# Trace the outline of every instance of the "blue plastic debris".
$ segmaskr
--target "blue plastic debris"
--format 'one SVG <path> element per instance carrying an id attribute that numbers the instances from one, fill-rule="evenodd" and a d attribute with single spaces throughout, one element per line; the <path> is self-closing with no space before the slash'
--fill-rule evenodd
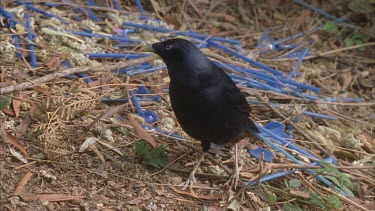
<path id="1" fill-rule="evenodd" d="M 30 17 L 28 12 L 26 12 L 25 15 L 26 22 L 26 26 L 28 38 L 31 43 L 29 45 L 30 52 L 31 64 L 32 67 L 35 68 L 37 67 L 36 56 L 35 57 L 34 45 L 32 44 L 33 40 L 33 37 L 30 26 Z"/>
<path id="2" fill-rule="evenodd" d="M 272 162 L 273 158 L 273 153 L 268 150 L 267 150 L 262 147 L 259 147 L 253 150 L 249 150 L 250 155 L 251 155 L 256 158 L 258 159 L 262 157 L 263 155 L 263 160 L 267 161 L 268 162 Z"/>
<path id="3" fill-rule="evenodd" d="M 142 117 L 147 123 L 153 123 L 157 121 L 158 119 L 158 115 L 155 113 L 151 111 L 144 111 L 141 106 L 137 97 L 132 93 L 131 94 L 131 98 L 132 102 L 136 109 L 138 115 Z"/>

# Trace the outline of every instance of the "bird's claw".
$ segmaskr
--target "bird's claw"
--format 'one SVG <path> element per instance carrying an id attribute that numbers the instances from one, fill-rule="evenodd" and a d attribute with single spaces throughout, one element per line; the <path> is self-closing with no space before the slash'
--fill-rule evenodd
<path id="1" fill-rule="evenodd" d="M 223 185 L 229 189 L 231 188 L 236 189 L 238 185 L 239 181 L 239 171 L 235 171 L 230 177 L 229 180 Z"/>
<path id="2" fill-rule="evenodd" d="M 191 188 L 193 184 L 197 182 L 197 181 L 194 174 L 190 174 L 187 180 L 183 183 L 181 184 L 184 185 L 182 189 L 183 190 L 187 190 L 185 189 L 189 186 Z"/>

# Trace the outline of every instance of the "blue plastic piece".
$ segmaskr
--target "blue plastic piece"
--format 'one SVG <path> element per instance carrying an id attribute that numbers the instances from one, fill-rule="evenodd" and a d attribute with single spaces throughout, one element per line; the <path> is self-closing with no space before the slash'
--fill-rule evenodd
<path id="1" fill-rule="evenodd" d="M 91 76 L 89 76 L 85 73 L 74 73 L 76 74 L 78 78 L 83 78 L 86 83 L 91 83 L 94 81 L 89 77 Z"/>
<path id="2" fill-rule="evenodd" d="M 132 70 L 127 73 L 127 75 L 132 76 L 140 74 L 153 72 L 159 70 L 166 68 L 166 66 L 156 66 L 158 67 L 154 67 L 146 69 L 138 69 Z"/>
<path id="3" fill-rule="evenodd" d="M 62 0 L 63 2 L 68 4 L 70 6 L 74 8 L 78 11 L 85 14 L 86 15 L 90 18 L 95 21 L 103 21 L 102 19 L 96 16 L 92 10 L 87 8 L 83 8 L 79 5 L 69 0 Z"/>
<path id="4" fill-rule="evenodd" d="M 256 158 L 258 159 L 262 156 L 263 156 L 263 160 L 267 161 L 268 162 L 272 162 L 273 158 L 273 153 L 268 150 L 265 149 L 261 147 L 259 147 L 253 150 L 249 150 L 250 155 L 251 155 Z"/>
<path id="5" fill-rule="evenodd" d="M 157 121 L 158 119 L 158 115 L 155 113 L 151 111 L 144 111 L 141 106 L 137 97 L 132 94 L 134 93 L 131 93 L 131 98 L 132 102 L 136 109 L 138 115 L 142 117 L 147 123 L 153 123 Z"/>
<path id="6" fill-rule="evenodd" d="M 26 24 L 27 32 L 29 41 L 32 42 L 33 40 L 33 36 L 31 32 L 30 23 L 30 17 L 28 12 L 25 13 Z M 31 65 L 34 68 L 38 67 L 37 66 L 36 58 L 34 49 L 34 45 L 31 43 L 29 46 L 30 51 Z"/>
<path id="7" fill-rule="evenodd" d="M 210 40 L 207 41 L 209 45 L 210 46 L 224 50 L 224 51 L 229 53 L 236 57 L 237 57 L 255 66 L 263 69 L 277 76 L 283 75 L 282 74 L 282 73 L 276 70 L 261 63 L 248 58 L 248 57 L 242 55 L 238 53 L 223 45 L 222 45 Z"/>
<path id="8" fill-rule="evenodd" d="M 112 1 L 114 5 L 117 10 L 122 10 L 122 8 L 120 2 L 117 0 L 112 0 Z"/>
<path id="9" fill-rule="evenodd" d="M 264 142 L 272 147 L 287 157 L 294 162 L 298 164 L 302 164 L 302 162 L 298 160 L 291 155 L 283 149 L 267 139 L 263 134 L 263 132 L 271 133 L 268 130 L 260 126 L 257 126 L 261 133 L 256 132 L 253 130 L 249 128 L 248 130 L 254 135 L 260 139 Z M 333 184 L 328 180 L 323 177 L 324 176 L 319 175 L 314 171 L 310 169 L 306 169 L 306 171 L 313 175 L 322 182 L 329 187 Z M 341 191 L 340 192 L 345 195 L 346 195 L 345 192 Z M 340 189 L 336 187 L 336 189 L 337 189 L 339 190 Z M 309 154 L 311 153 L 306 153 Z"/>
<path id="10" fill-rule="evenodd" d="M 134 66 L 129 67 L 116 70 L 114 70 L 111 72 L 118 74 L 128 74 L 126 73 L 132 70 L 139 69 L 144 69 L 153 67 L 150 65 L 152 64 L 146 63 L 148 64 L 142 64 Z"/>
<path id="11" fill-rule="evenodd" d="M 296 76 L 296 71 L 306 56 L 308 54 L 309 50 L 308 48 L 305 48 L 296 63 L 293 67 L 287 79 L 291 79 L 291 78 Z"/>
<path id="12" fill-rule="evenodd" d="M 140 13 L 143 14 L 144 14 L 144 10 L 140 1 L 139 0 L 135 0 L 135 2 Z"/>
<path id="13" fill-rule="evenodd" d="M 322 10 L 300 0 L 293 0 L 293 2 L 301 5 L 317 13 L 333 20 L 339 20 L 338 18 L 328 13 L 323 10 Z"/>
<path id="14" fill-rule="evenodd" d="M 15 1 L 17 4 L 24 5 L 24 7 L 32 11 L 37 12 L 47 17 L 51 18 L 55 18 L 62 22 L 62 23 L 67 24 L 67 22 L 58 16 L 47 12 L 41 9 L 35 7 L 29 4 L 25 4 L 25 3 L 19 1 Z"/>
<path id="15" fill-rule="evenodd" d="M 117 53 L 85 53 L 85 54 L 88 58 L 95 59 L 120 59 L 124 58 L 131 59 L 135 59 L 147 57 L 151 55 L 152 54 L 143 54 L 129 53 L 125 54 Z"/>

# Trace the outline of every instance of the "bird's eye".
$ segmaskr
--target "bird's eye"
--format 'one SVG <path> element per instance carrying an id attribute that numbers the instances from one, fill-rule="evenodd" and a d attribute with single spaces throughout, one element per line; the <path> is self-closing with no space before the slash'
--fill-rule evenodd
<path id="1" fill-rule="evenodd" d="M 166 48 L 167 51 L 171 50 L 173 48 L 172 45 L 167 45 Z"/>

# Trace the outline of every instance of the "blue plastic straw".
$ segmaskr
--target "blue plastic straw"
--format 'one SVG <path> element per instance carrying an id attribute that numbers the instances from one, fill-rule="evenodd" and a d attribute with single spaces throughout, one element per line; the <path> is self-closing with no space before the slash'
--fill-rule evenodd
<path id="1" fill-rule="evenodd" d="M 159 70 L 166 68 L 166 66 L 156 66 L 158 67 L 154 67 L 146 69 L 136 69 L 128 72 L 127 75 L 132 76 L 140 74 L 153 72 Z"/>
<path id="2" fill-rule="evenodd" d="M 298 164 L 302 164 L 302 162 L 301 162 L 292 156 L 287 152 L 286 151 L 270 141 L 266 138 L 260 133 L 256 132 L 251 129 L 248 129 L 252 134 L 256 136 L 267 144 L 269 145 L 287 157 L 294 162 Z M 313 175 L 318 179 L 329 187 L 333 184 L 322 176 L 317 174 L 317 173 L 310 169 L 307 169 L 305 170 Z M 264 131 L 268 131 L 268 130 L 262 127 L 258 127 L 262 132 Z M 338 189 L 337 186 L 336 188 Z M 309 152 L 308 154 L 310 154 Z"/>
<path id="3" fill-rule="evenodd" d="M 279 84 L 285 87 L 291 88 L 283 84 L 287 84 L 295 86 L 301 89 L 304 89 L 316 92 L 320 92 L 320 88 L 313 86 L 297 82 L 287 79 L 281 77 L 273 76 L 272 76 L 261 71 L 247 68 L 240 67 L 233 65 L 225 63 L 215 62 L 214 60 L 214 63 L 218 65 L 220 67 L 226 68 L 227 69 L 228 67 L 232 69 L 241 73 L 245 73 L 253 77 L 257 78 L 261 80 L 267 81 Z"/>
<path id="4" fill-rule="evenodd" d="M 322 10 L 300 0 L 293 0 L 293 2 L 301 5 L 313 11 L 330 19 L 335 20 L 339 20 L 338 18 L 328 13 L 323 10 Z"/>
<path id="5" fill-rule="evenodd" d="M 197 38 L 204 40 L 206 39 L 213 40 L 217 41 L 224 42 L 237 45 L 241 44 L 239 40 L 225 39 L 227 38 L 217 37 L 212 37 L 194 32 L 188 31 L 184 32 L 182 31 L 172 30 L 164 28 L 157 27 L 153 26 L 138 24 L 130 22 L 123 22 L 123 25 L 138 28 L 165 33 L 173 33 L 179 35 Z"/>
<path id="6" fill-rule="evenodd" d="M 67 24 L 67 21 L 64 20 L 58 16 L 44 11 L 44 10 L 37 8 L 29 4 L 26 4 L 22 2 L 18 1 L 16 1 L 17 4 L 24 5 L 24 7 L 25 7 L 30 10 L 41 14 L 47 17 L 51 18 L 55 18 L 62 22 L 62 23 Z"/>
<path id="7" fill-rule="evenodd" d="M 140 1 L 139 0 L 135 0 L 135 2 L 140 13 L 143 14 L 144 14 L 144 10 Z"/>
<path id="8" fill-rule="evenodd" d="M 263 69 L 270 72 L 275 75 L 280 76 L 282 75 L 282 73 L 274 69 L 263 64 L 250 59 L 245 56 L 242 55 L 234 51 L 223 45 L 217 43 L 210 40 L 207 41 L 210 46 L 218 48 L 224 50 L 224 51 L 229 53 L 236 57 L 248 62 L 253 65 L 255 66 Z"/>
<path id="9" fill-rule="evenodd" d="M 129 39 L 121 37 L 108 35 L 99 34 L 95 34 L 86 32 L 68 31 L 66 31 L 73 34 L 82 36 L 91 37 L 107 38 L 111 40 L 115 40 L 123 42 L 135 43 L 139 43 L 143 41 L 142 40 L 136 39 Z"/>
<path id="10" fill-rule="evenodd" d="M 32 44 L 33 40 L 33 36 L 31 32 L 30 21 L 30 17 L 28 12 L 26 12 L 25 15 L 26 21 L 26 25 L 28 37 L 29 41 L 31 42 L 29 46 L 30 51 L 31 65 L 34 68 L 38 67 L 37 66 L 36 58 L 34 49 L 34 45 Z"/>
<path id="11" fill-rule="evenodd" d="M 95 21 L 104 21 L 101 18 L 97 17 L 91 9 L 87 8 L 83 8 L 79 5 L 69 0 L 62 0 L 62 2 L 66 3 L 71 7 L 75 8 L 78 11 L 85 14 L 86 15 L 90 18 Z"/>
<path id="12" fill-rule="evenodd" d="M 148 64 L 142 64 L 134 66 L 129 67 L 116 70 L 114 70 L 111 72 L 118 74 L 125 74 L 130 71 L 132 70 L 139 69 L 144 69 L 153 67 L 150 65 L 152 64 L 146 63 Z"/>
<path id="13" fill-rule="evenodd" d="M 323 98 L 318 100 L 321 100 L 319 101 L 330 102 L 363 102 L 366 100 L 363 98 Z"/>
<path id="14" fill-rule="evenodd" d="M 113 3 L 116 9 L 121 10 L 122 10 L 122 8 L 120 2 L 117 0 L 112 0 Z"/>
<path id="15" fill-rule="evenodd" d="M 294 150 L 300 153 L 301 154 L 306 156 L 314 160 L 318 160 L 315 156 L 299 147 L 292 142 L 288 140 L 285 140 L 274 134 L 274 133 L 263 127 L 258 127 L 262 133 L 263 133 L 268 136 L 272 137 L 273 140 L 277 142 L 281 145 L 286 146 L 290 149 Z"/>
<path id="16" fill-rule="evenodd" d="M 309 50 L 310 49 L 306 48 L 305 49 L 298 60 L 297 61 L 296 63 L 293 67 L 287 79 L 291 80 L 290 79 L 295 76 L 296 76 L 296 71 L 306 56 L 308 54 Z"/>
<path id="17" fill-rule="evenodd" d="M 124 58 L 131 59 L 135 59 L 142 58 L 150 56 L 150 54 L 141 54 L 129 53 L 125 54 L 117 53 L 88 53 L 84 54 L 89 58 L 94 59 L 120 59 Z"/>

